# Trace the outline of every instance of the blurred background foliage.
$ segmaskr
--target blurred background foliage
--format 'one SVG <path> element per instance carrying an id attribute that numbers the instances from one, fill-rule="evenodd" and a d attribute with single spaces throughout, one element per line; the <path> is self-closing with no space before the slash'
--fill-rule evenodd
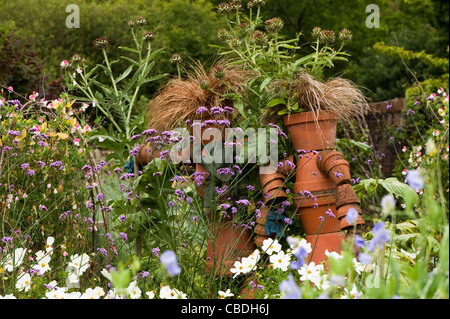
<path id="1" fill-rule="evenodd" d="M 116 1 L 106 0 L 49 0 L 45 1 L 31 0 L 0 0 L 0 84 L 13 86 L 17 91 L 26 94 L 45 87 L 48 95 L 61 89 L 57 81 L 63 73 L 59 68 L 61 61 L 70 59 L 73 54 L 78 54 L 89 62 L 100 63 L 103 56 L 93 49 L 92 40 L 107 35 L 112 47 L 130 45 L 127 21 L 143 15 L 148 21 L 148 29 L 156 33 L 155 48 L 165 48 L 165 54 L 157 65 L 158 73 L 176 73 L 175 67 L 168 62 L 172 54 L 179 53 L 186 62 L 191 57 L 206 61 L 217 52 L 208 45 L 218 43 L 217 32 L 223 25 L 223 20 L 216 12 L 216 6 L 224 0 L 120 0 Z M 448 58 L 449 28 L 449 3 L 445 0 L 382 0 L 376 1 L 354 0 L 341 1 L 325 0 L 267 0 L 263 17 L 281 17 L 285 22 L 284 36 L 291 38 L 301 31 L 305 54 L 311 49 L 308 43 L 311 39 L 310 31 L 316 26 L 338 32 L 343 28 L 351 29 L 354 36 L 346 51 L 351 54 L 350 63 L 337 65 L 329 76 L 342 74 L 364 88 L 364 92 L 373 102 L 404 96 L 406 87 L 413 83 L 413 77 L 397 54 L 387 54 L 374 44 L 383 42 L 387 46 L 395 45 L 414 52 L 423 51 L 436 57 Z M 442 74 L 442 69 L 414 58 L 407 61 L 407 65 L 416 75 L 419 81 Z M 77 4 L 80 9 L 80 28 L 67 29 L 65 22 L 70 13 L 65 11 L 68 4 Z M 380 7 L 380 28 L 368 28 L 365 22 L 370 12 L 366 12 L 366 6 L 372 2 Z M 148 100 L 161 83 L 153 83 L 143 90 L 142 105 Z"/>

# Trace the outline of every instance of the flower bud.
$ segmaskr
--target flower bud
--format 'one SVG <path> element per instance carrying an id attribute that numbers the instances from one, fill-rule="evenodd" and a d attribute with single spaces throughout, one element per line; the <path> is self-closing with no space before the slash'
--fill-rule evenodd
<path id="1" fill-rule="evenodd" d="M 153 32 L 149 31 L 145 31 L 143 37 L 145 42 L 146 41 L 153 42 L 155 38 L 155 36 Z"/>
<path id="2" fill-rule="evenodd" d="M 173 64 L 180 64 L 182 60 L 180 55 L 178 54 L 173 54 L 170 59 L 170 63 Z"/>
<path id="3" fill-rule="evenodd" d="M 312 37 L 317 40 L 318 38 L 319 40 L 320 34 L 322 30 L 320 27 L 314 27 L 312 31 Z"/>
<path id="4" fill-rule="evenodd" d="M 105 49 L 109 44 L 108 39 L 105 37 L 102 37 L 95 39 L 93 42 L 95 48 L 100 49 Z"/>
<path id="5" fill-rule="evenodd" d="M 147 25 L 147 20 L 143 17 L 142 16 L 137 18 L 135 23 L 137 24 L 135 25 L 142 26 Z"/>
<path id="6" fill-rule="evenodd" d="M 266 33 L 263 32 L 259 30 L 257 30 L 253 32 L 252 37 L 251 36 L 252 41 L 255 45 L 262 46 L 266 44 L 268 40 Z"/>
<path id="7" fill-rule="evenodd" d="M 229 32 L 225 29 L 221 29 L 219 30 L 217 35 L 220 40 L 225 41 L 229 39 L 230 37 L 230 36 Z"/>
<path id="8" fill-rule="evenodd" d="M 320 33 L 320 34 L 319 38 L 321 42 L 328 44 L 334 43 L 336 39 L 334 31 L 330 30 L 322 30 Z"/>
<path id="9" fill-rule="evenodd" d="M 213 69 L 213 74 L 215 78 L 219 79 L 223 79 L 225 77 L 226 73 L 223 67 L 219 66 L 218 66 Z"/>
<path id="10" fill-rule="evenodd" d="M 353 36 L 351 31 L 348 29 L 342 29 L 339 34 L 338 36 L 341 41 L 343 42 L 347 42 L 351 41 Z"/>
<path id="11" fill-rule="evenodd" d="M 281 18 L 277 17 L 265 21 L 265 26 L 267 31 L 270 32 L 279 32 L 284 27 L 284 23 Z"/>

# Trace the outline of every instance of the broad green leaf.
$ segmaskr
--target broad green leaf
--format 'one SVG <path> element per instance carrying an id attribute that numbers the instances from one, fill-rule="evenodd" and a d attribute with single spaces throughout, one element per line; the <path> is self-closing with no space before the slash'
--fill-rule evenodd
<path id="1" fill-rule="evenodd" d="M 272 107 L 282 104 L 282 105 L 286 105 L 288 103 L 283 99 L 274 99 L 272 100 L 268 103 L 267 107 Z"/>

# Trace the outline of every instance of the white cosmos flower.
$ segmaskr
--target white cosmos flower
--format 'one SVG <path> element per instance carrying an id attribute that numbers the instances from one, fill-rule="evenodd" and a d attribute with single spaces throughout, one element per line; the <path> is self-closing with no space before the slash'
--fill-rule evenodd
<path id="1" fill-rule="evenodd" d="M 299 270 L 298 268 L 298 273 L 301 275 L 300 280 L 303 281 L 309 280 L 315 284 L 319 284 L 322 278 L 323 265 L 319 264 L 320 265 L 317 265 L 313 262 L 311 262 L 308 264 L 303 265 Z"/>
<path id="2" fill-rule="evenodd" d="M 162 299 L 186 299 L 186 294 L 183 293 L 175 288 L 171 289 L 170 286 L 163 286 L 162 288 L 161 286 L 159 297 Z"/>
<path id="3" fill-rule="evenodd" d="M 7 271 L 12 272 L 14 268 L 14 267 L 18 267 L 22 264 L 26 251 L 24 248 L 16 248 L 13 254 L 8 256 L 7 257 L 5 262 L 3 266 Z"/>
<path id="4" fill-rule="evenodd" d="M 18 299 L 12 294 L 7 294 L 9 295 L 1 296 L 0 294 L 0 300 L 3 299 Z"/>
<path id="5" fill-rule="evenodd" d="M 136 299 L 140 298 L 142 293 L 140 288 L 137 286 L 137 282 L 136 281 L 132 281 L 129 285 L 127 289 L 127 293 L 128 293 L 131 299 Z"/>
<path id="6" fill-rule="evenodd" d="M 104 289 L 100 287 L 96 287 L 94 288 L 87 288 L 85 292 L 80 296 L 80 299 L 101 299 L 99 298 L 105 295 Z"/>
<path id="7" fill-rule="evenodd" d="M 67 289 L 68 288 L 65 287 L 61 288 L 53 289 L 47 292 L 46 293 L 45 295 L 47 299 L 66 299 L 66 295 Z"/>
<path id="8" fill-rule="evenodd" d="M 243 273 L 246 273 L 244 269 L 244 265 L 239 261 L 235 261 L 233 265 L 233 268 L 230 269 L 230 272 L 235 274 L 234 275 L 233 278 L 234 278 Z"/>
<path id="9" fill-rule="evenodd" d="M 29 273 L 22 273 L 17 280 L 15 287 L 20 291 L 24 291 L 23 290 L 26 292 L 28 291 L 31 285 L 31 277 Z"/>
<path id="10" fill-rule="evenodd" d="M 279 243 L 277 239 L 267 238 L 269 239 L 264 240 L 261 248 L 262 250 L 263 251 L 269 255 L 273 254 L 272 253 L 279 253 L 282 247 L 280 243 Z"/>
<path id="11" fill-rule="evenodd" d="M 36 258 L 36 264 L 31 267 L 34 269 L 35 269 L 39 270 L 40 274 L 43 274 L 48 271 L 51 270 L 49 263 L 51 259 L 49 255 L 44 255 L 44 256 Z"/>
<path id="12" fill-rule="evenodd" d="M 90 258 L 87 254 L 83 253 L 82 255 L 75 254 L 70 257 L 71 260 L 68 265 L 69 267 L 74 268 L 78 270 L 78 274 L 80 275 L 89 268 L 90 264 L 89 263 Z"/>
<path id="13" fill-rule="evenodd" d="M 228 289 L 224 292 L 225 291 L 218 291 L 218 294 L 220 299 L 224 299 L 228 297 L 233 297 L 234 295 L 235 294 L 231 293 L 230 289 Z"/>
<path id="14" fill-rule="evenodd" d="M 55 239 L 53 238 L 55 237 L 49 236 L 46 241 L 46 249 L 47 253 L 52 254 L 53 252 L 53 244 Z"/>
<path id="15" fill-rule="evenodd" d="M 155 297 L 155 291 L 153 290 L 145 293 L 148 297 L 148 299 L 154 299 Z"/>
<path id="16" fill-rule="evenodd" d="M 273 266 L 274 269 L 280 269 L 283 271 L 287 271 L 288 268 L 290 264 L 291 257 L 291 253 L 285 254 L 285 252 L 281 250 L 277 253 L 270 256 L 270 261 Z"/>

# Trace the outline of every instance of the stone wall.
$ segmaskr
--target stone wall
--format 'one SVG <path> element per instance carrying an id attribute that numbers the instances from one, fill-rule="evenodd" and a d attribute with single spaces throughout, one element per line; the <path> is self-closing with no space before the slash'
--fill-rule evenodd
<path id="1" fill-rule="evenodd" d="M 366 117 L 370 137 L 377 155 L 385 154 L 380 159 L 381 171 L 385 177 L 391 177 L 397 156 L 394 147 L 388 142 L 392 132 L 402 130 L 404 125 L 404 121 L 403 110 L 405 109 L 406 103 L 404 98 L 397 98 L 389 100 L 370 104 L 373 113 Z"/>

